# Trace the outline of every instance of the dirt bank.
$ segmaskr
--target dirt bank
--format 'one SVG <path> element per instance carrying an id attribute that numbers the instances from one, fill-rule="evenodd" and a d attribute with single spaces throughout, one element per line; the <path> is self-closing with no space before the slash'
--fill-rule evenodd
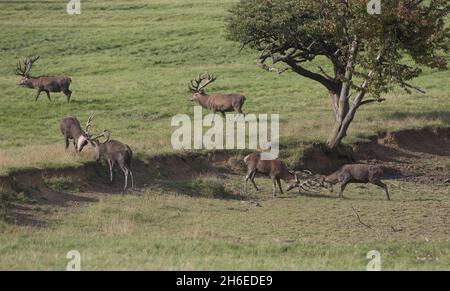
<path id="1" fill-rule="evenodd" d="M 375 136 L 369 142 L 355 144 L 347 148 L 345 154 L 327 153 L 319 146 L 315 145 L 306 148 L 299 164 L 304 169 L 308 169 L 317 173 L 326 174 L 336 170 L 343 164 L 355 161 L 382 165 L 385 169 L 386 178 L 406 180 L 420 183 L 441 184 L 449 183 L 450 137 L 450 129 L 428 129 L 410 130 L 392 133 L 386 133 Z M 9 213 L 9 219 L 12 223 L 39 226 L 45 225 L 45 219 L 35 209 L 44 209 L 44 214 L 65 207 L 77 206 L 86 202 L 96 202 L 104 194 L 120 195 L 124 176 L 118 171 L 114 185 L 109 183 L 109 175 L 106 165 L 93 162 L 79 167 L 60 169 L 39 169 L 16 171 L 5 177 L 0 177 L 0 187 L 4 191 L 14 193 L 26 198 L 13 203 L 14 207 Z M 152 185 L 158 180 L 188 180 L 204 174 L 214 175 L 229 174 L 244 175 L 245 171 L 242 161 L 244 154 L 232 154 L 224 152 L 204 153 L 188 153 L 159 156 L 133 161 L 133 170 L 138 191 Z"/>

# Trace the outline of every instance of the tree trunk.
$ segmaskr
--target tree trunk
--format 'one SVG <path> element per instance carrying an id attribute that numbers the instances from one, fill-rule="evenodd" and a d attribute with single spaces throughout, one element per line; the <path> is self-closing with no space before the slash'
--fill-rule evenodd
<path id="1" fill-rule="evenodd" d="M 352 44 L 349 54 L 349 58 L 346 65 L 344 77 L 340 92 L 334 91 L 329 91 L 332 98 L 333 108 L 335 120 L 335 124 L 327 142 L 328 147 L 334 150 L 346 135 L 348 127 L 353 119 L 359 104 L 352 104 L 351 108 L 349 103 L 350 95 L 350 87 L 354 69 L 356 57 L 358 50 L 358 41 L 355 39 Z"/>
<path id="2" fill-rule="evenodd" d="M 334 119 L 334 125 L 332 130 L 327 141 L 327 145 L 330 149 L 334 149 L 340 144 L 342 140 L 346 135 L 347 130 L 353 118 L 349 119 L 346 119 L 349 113 L 349 105 L 348 98 L 343 98 L 346 100 L 341 100 L 340 93 L 334 92 L 330 92 L 330 94 Z"/>

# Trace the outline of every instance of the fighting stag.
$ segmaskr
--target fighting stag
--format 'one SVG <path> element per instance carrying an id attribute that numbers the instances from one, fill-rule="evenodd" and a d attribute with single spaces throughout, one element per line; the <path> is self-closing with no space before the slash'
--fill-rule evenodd
<path id="1" fill-rule="evenodd" d="M 283 190 L 281 186 L 281 181 L 279 180 L 284 180 L 288 185 L 286 191 L 289 191 L 295 188 L 300 186 L 300 181 L 297 174 L 287 168 L 283 162 L 277 159 L 273 160 L 262 160 L 260 152 L 248 155 L 244 158 L 244 162 L 247 168 L 247 174 L 245 178 L 244 193 L 247 193 L 247 184 L 249 180 L 250 180 L 257 191 L 260 191 L 254 180 L 257 173 L 270 177 L 272 181 L 273 189 L 273 197 L 277 197 L 276 196 L 277 183 L 281 193 L 283 194 Z"/>
<path id="2" fill-rule="evenodd" d="M 132 188 L 133 190 L 134 186 L 134 181 L 133 174 L 131 169 L 131 165 L 133 154 L 131 148 L 127 145 L 118 141 L 112 140 L 110 138 L 110 132 L 106 130 L 101 134 L 90 138 L 90 143 L 94 146 L 96 154 L 96 162 L 100 161 L 101 157 L 104 157 L 108 163 L 109 167 L 110 181 L 113 182 L 113 167 L 117 164 L 123 172 L 125 177 L 125 183 L 123 191 L 125 192 L 128 186 L 128 176 L 131 176 Z M 98 140 L 103 137 L 107 140 L 102 143 Z"/>
<path id="3" fill-rule="evenodd" d="M 219 111 L 225 117 L 225 112 L 236 112 L 240 114 L 243 114 L 242 108 L 245 101 L 245 97 L 239 94 L 231 93 L 233 94 L 228 94 L 218 93 L 209 95 L 205 93 L 205 88 L 210 84 L 217 80 L 217 77 L 213 75 L 200 74 L 196 79 L 192 80 L 188 86 L 189 90 L 192 94 L 191 101 L 197 101 L 203 108 L 211 110 L 214 114 Z"/>
<path id="4" fill-rule="evenodd" d="M 88 143 L 90 138 L 90 130 L 92 126 L 92 121 L 94 116 L 92 113 L 88 118 L 84 131 L 81 127 L 80 123 L 77 118 L 69 116 L 62 119 L 60 123 L 60 130 L 64 137 L 65 141 L 65 150 L 67 151 L 69 147 L 69 140 L 73 140 L 73 144 L 77 152 L 81 152 Z"/>
<path id="5" fill-rule="evenodd" d="M 312 179 L 308 181 L 308 185 L 320 186 L 327 189 L 331 192 L 333 192 L 333 185 L 340 183 L 341 187 L 339 195 L 339 198 L 344 198 L 343 194 L 348 184 L 355 183 L 362 184 L 366 184 L 370 183 L 375 185 L 385 190 L 385 193 L 389 201 L 390 197 L 387 185 L 382 182 L 381 178 L 383 174 L 383 170 L 380 166 L 363 164 L 350 164 L 342 166 L 339 170 L 328 176 L 322 177 L 319 179 Z"/>
<path id="6" fill-rule="evenodd" d="M 33 65 L 39 58 L 39 56 L 26 58 L 24 61 L 18 61 L 16 69 L 15 74 L 22 77 L 18 84 L 20 86 L 33 89 L 37 89 L 37 93 L 35 101 L 37 101 L 42 91 L 46 93 L 49 100 L 52 101 L 50 96 L 50 92 L 63 92 L 67 98 L 67 101 L 69 104 L 72 92 L 69 88 L 72 81 L 70 77 L 64 76 L 45 76 L 33 77 L 30 75 L 30 71 Z"/>

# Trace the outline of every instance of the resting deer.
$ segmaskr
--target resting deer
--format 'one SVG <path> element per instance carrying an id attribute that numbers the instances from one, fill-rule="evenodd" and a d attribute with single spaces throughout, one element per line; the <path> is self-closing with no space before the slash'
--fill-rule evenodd
<path id="1" fill-rule="evenodd" d="M 289 191 L 297 187 L 299 187 L 300 183 L 299 179 L 296 173 L 293 172 L 288 169 L 283 162 L 277 159 L 273 160 L 261 160 L 261 153 L 260 152 L 248 155 L 244 158 L 244 162 L 247 168 L 247 174 L 245 178 L 244 193 L 247 193 L 247 184 L 249 180 L 250 180 L 257 191 L 259 190 L 254 180 L 257 173 L 262 174 L 268 176 L 272 179 L 273 191 L 273 197 L 276 197 L 276 193 L 277 183 L 281 193 L 283 194 L 283 189 L 282 189 L 280 180 L 284 180 L 288 185 L 286 191 Z"/>
<path id="2" fill-rule="evenodd" d="M 103 133 L 95 137 L 90 138 L 91 144 L 94 146 L 96 154 L 96 162 L 100 161 L 101 157 L 103 157 L 107 160 L 109 167 L 110 181 L 113 182 L 113 167 L 117 164 L 123 172 L 125 177 L 125 183 L 123 191 L 125 192 L 128 186 L 128 176 L 131 175 L 132 189 L 134 188 L 134 181 L 133 174 L 131 169 L 131 165 L 133 154 L 131 148 L 127 145 L 115 140 L 110 140 L 110 133 L 106 129 Z M 102 137 L 106 137 L 106 141 L 102 143 L 98 139 Z"/>
<path id="3" fill-rule="evenodd" d="M 239 94 L 226 94 L 218 93 L 210 95 L 205 93 L 205 87 L 214 82 L 217 78 L 213 75 L 208 75 L 200 74 L 196 79 L 192 80 L 188 86 L 189 89 L 192 94 L 191 101 L 197 101 L 202 107 L 206 109 L 210 109 L 213 113 L 220 112 L 224 117 L 226 112 L 232 112 L 234 111 L 240 114 L 243 114 L 242 107 L 245 101 L 245 97 Z"/>
<path id="4" fill-rule="evenodd" d="M 341 185 L 341 190 L 339 194 L 339 198 L 344 198 L 343 194 L 348 184 L 355 183 L 365 184 L 370 183 L 380 187 L 384 189 L 388 200 L 390 200 L 390 197 L 387 185 L 381 181 L 381 176 L 383 175 L 383 171 L 380 166 L 361 164 L 351 164 L 349 165 L 345 165 L 340 169 L 334 173 L 328 176 L 324 177 L 320 179 L 318 184 L 322 187 L 328 189 L 333 193 L 333 185 L 340 183 Z"/>
<path id="5" fill-rule="evenodd" d="M 67 101 L 69 104 L 72 92 L 68 89 L 72 81 L 70 77 L 64 76 L 45 76 L 33 77 L 30 75 L 30 71 L 33 65 L 39 58 L 39 56 L 36 57 L 27 58 L 22 62 L 18 60 L 17 66 L 15 72 L 16 75 L 22 76 L 21 80 L 19 81 L 18 85 L 21 86 L 34 89 L 37 89 L 37 94 L 35 100 L 37 101 L 42 91 L 46 93 L 49 100 L 52 101 L 50 96 L 50 92 L 63 92 L 67 98 Z"/>
<path id="6" fill-rule="evenodd" d="M 65 141 L 65 150 L 67 151 L 69 147 L 69 140 L 72 139 L 74 147 L 77 152 L 81 152 L 88 143 L 90 136 L 91 123 L 93 118 L 93 113 L 89 117 L 84 130 L 81 127 L 80 123 L 77 118 L 73 117 L 65 117 L 61 120 L 60 125 L 60 130 L 64 137 Z"/>

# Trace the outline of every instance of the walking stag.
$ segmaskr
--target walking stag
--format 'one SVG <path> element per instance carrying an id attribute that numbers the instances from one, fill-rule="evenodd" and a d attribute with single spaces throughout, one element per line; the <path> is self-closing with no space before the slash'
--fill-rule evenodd
<path id="1" fill-rule="evenodd" d="M 72 92 L 68 89 L 72 81 L 70 77 L 64 76 L 45 76 L 33 77 L 30 75 L 30 71 L 33 65 L 39 58 L 39 56 L 26 58 L 23 62 L 18 61 L 17 66 L 15 72 L 16 75 L 23 76 L 17 85 L 33 89 L 37 89 L 37 93 L 35 101 L 37 101 L 42 91 L 46 93 L 49 100 L 52 101 L 50 96 L 50 92 L 63 92 L 67 98 L 67 101 L 69 104 Z"/>

